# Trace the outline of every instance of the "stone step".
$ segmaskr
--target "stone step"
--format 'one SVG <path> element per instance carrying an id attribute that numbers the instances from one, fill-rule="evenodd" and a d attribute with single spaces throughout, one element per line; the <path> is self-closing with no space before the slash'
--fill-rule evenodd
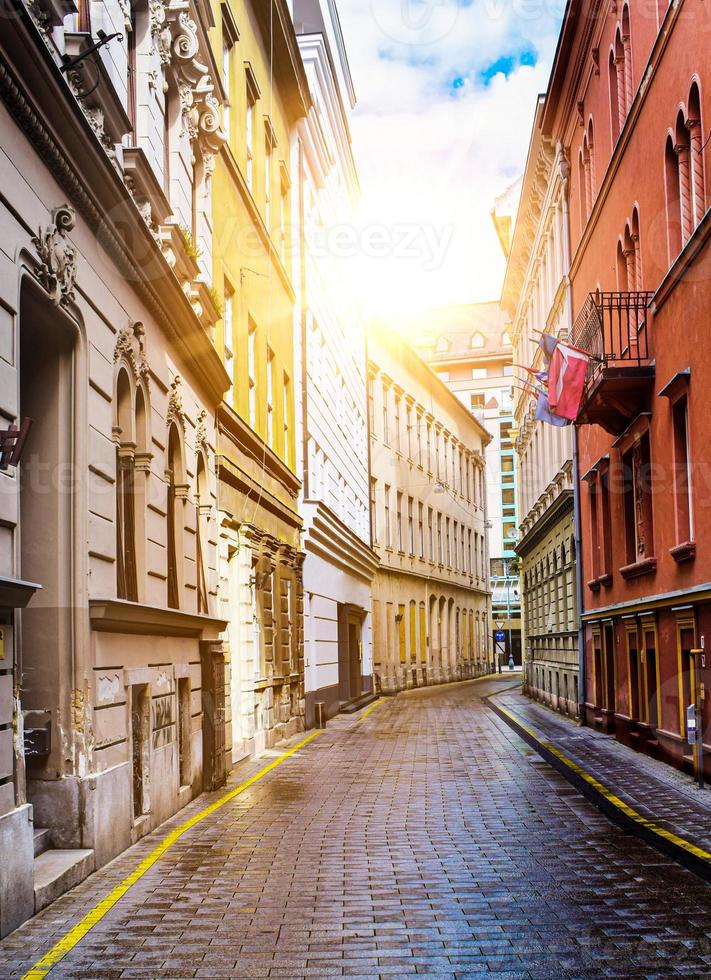
<path id="1" fill-rule="evenodd" d="M 377 699 L 377 694 L 370 692 L 368 692 L 351 701 L 340 703 L 339 708 L 340 712 L 344 714 L 351 714 L 356 712 L 368 705 Z"/>
<path id="2" fill-rule="evenodd" d="M 51 847 L 51 831 L 47 828 L 43 828 L 35 827 L 33 832 L 34 844 L 34 856 L 35 858 L 46 851 Z"/>
<path id="3" fill-rule="evenodd" d="M 40 911 L 67 891 L 82 881 L 93 872 L 95 864 L 93 849 L 48 849 L 34 860 L 34 879 L 35 913 Z"/>

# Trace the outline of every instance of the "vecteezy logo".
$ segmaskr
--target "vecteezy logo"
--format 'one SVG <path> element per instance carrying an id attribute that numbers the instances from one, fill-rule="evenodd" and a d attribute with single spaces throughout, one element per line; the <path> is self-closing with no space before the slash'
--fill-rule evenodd
<path id="1" fill-rule="evenodd" d="M 382 33 L 395 42 L 407 45 L 430 45 L 440 40 L 453 30 L 459 13 L 459 5 L 451 0 L 371 0 L 371 14 Z"/>

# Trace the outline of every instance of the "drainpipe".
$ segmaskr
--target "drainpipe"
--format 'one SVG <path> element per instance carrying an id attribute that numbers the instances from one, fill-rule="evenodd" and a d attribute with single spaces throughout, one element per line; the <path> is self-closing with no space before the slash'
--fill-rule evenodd
<path id="1" fill-rule="evenodd" d="M 580 505 L 580 480 L 578 446 L 578 427 L 573 424 L 573 461 L 574 523 L 574 537 L 576 554 L 575 571 L 578 615 L 578 654 L 579 658 L 578 677 L 578 710 L 580 714 L 579 722 L 585 724 L 585 711 L 584 707 L 586 699 L 585 682 L 585 656 L 584 629 L 582 617 L 583 611 L 582 551 Z M 559 170 L 562 181 L 562 207 L 563 257 L 566 279 L 566 288 L 569 322 L 572 327 L 572 284 L 570 278 L 571 250 L 570 245 L 569 212 L 569 166 L 565 157 L 562 144 L 558 142 L 556 147 L 559 160 Z"/>

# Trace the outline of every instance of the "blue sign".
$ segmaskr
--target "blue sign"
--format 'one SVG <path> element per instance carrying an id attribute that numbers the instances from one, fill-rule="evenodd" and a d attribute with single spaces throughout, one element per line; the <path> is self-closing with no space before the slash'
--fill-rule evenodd
<path id="1" fill-rule="evenodd" d="M 505 632 L 502 630 L 496 630 L 495 633 L 495 640 L 498 641 L 504 641 L 505 639 Z"/>

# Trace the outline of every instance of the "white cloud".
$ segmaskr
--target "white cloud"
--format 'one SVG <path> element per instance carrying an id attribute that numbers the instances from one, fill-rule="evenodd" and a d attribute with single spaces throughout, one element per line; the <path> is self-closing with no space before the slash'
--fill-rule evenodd
<path id="1" fill-rule="evenodd" d="M 420 258 L 410 256 L 361 257 L 357 265 L 363 301 L 375 312 L 386 313 L 454 302 L 470 302 L 498 297 L 504 263 L 490 217 L 494 198 L 518 175 L 524 164 L 537 92 L 545 90 L 561 14 L 560 9 L 547 10 L 539 0 L 476 0 L 470 4 L 448 0 L 340 0 L 339 8 L 359 104 L 351 127 L 363 194 L 358 220 L 361 227 L 376 223 L 391 229 L 405 225 L 419 229 Z M 432 243 L 449 243 L 438 267 L 430 268 Z M 486 85 L 485 74 L 501 58 L 509 58 L 514 64 L 502 62 L 510 74 L 496 74 Z"/>

